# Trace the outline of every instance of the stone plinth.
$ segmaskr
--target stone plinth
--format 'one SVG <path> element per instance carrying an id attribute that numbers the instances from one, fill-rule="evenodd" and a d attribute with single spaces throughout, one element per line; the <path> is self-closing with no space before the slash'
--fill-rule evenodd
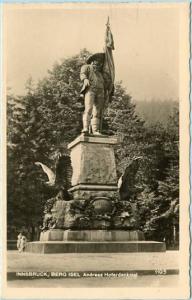
<path id="1" fill-rule="evenodd" d="M 40 253 L 45 253 L 49 254 L 54 253 L 112 253 L 143 252 L 162 252 L 166 251 L 165 243 L 161 242 L 145 241 L 113 241 L 103 242 L 71 241 L 50 241 L 44 242 L 43 240 L 38 242 L 31 242 L 26 245 L 25 252 Z"/>
<path id="2" fill-rule="evenodd" d="M 89 136 L 81 135 L 67 146 L 71 151 L 71 159 L 73 171 L 72 180 L 72 186 L 69 191 L 73 194 L 73 199 L 69 201 L 61 200 L 57 200 L 52 207 L 52 216 L 55 221 L 54 228 L 41 233 L 40 242 L 31 242 L 26 245 L 26 252 L 43 253 L 102 253 L 135 252 L 162 252 L 166 250 L 165 243 L 153 241 L 144 241 L 144 234 L 137 229 L 135 209 L 128 201 L 118 201 L 117 186 L 117 177 L 114 150 L 114 146 L 119 143 L 118 139 L 114 137 L 102 136 Z"/>
<path id="3" fill-rule="evenodd" d="M 74 199 L 77 199 L 88 200 L 91 198 L 100 197 L 115 198 L 117 194 L 117 185 L 95 185 L 83 184 L 79 184 L 69 189 L 69 190 L 73 195 Z"/>
<path id="4" fill-rule="evenodd" d="M 73 193 L 74 199 L 88 199 L 95 196 L 104 196 L 113 197 L 117 189 L 117 179 L 115 159 L 114 151 L 113 147 L 118 143 L 118 139 L 116 137 L 100 136 L 102 137 L 80 135 L 73 142 L 68 145 L 68 147 L 71 151 L 71 159 L 73 171 L 72 180 L 72 187 L 69 191 Z"/>
<path id="5" fill-rule="evenodd" d="M 130 231 L 116 230 L 68 230 L 52 229 L 41 233 L 40 237 L 40 241 L 90 241 L 94 242 L 95 241 L 99 242 L 110 241 L 135 241 L 144 240 L 144 233 L 138 230 L 128 230 Z"/>

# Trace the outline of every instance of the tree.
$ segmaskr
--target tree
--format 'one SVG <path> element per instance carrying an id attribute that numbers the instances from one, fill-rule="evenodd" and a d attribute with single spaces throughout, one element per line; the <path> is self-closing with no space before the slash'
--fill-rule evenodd
<path id="1" fill-rule="evenodd" d="M 141 155 L 141 151 L 144 140 L 143 141 L 144 129 L 144 123 L 137 115 L 135 111 L 135 106 L 132 102 L 131 98 L 123 87 L 121 83 L 117 83 L 115 86 L 115 93 L 112 101 L 107 108 L 105 116 L 107 124 L 108 133 L 117 135 L 121 140 L 119 144 L 116 148 L 116 154 L 118 170 L 119 173 L 122 173 L 125 169 L 127 165 L 134 156 Z"/>
<path id="2" fill-rule="evenodd" d="M 31 79 L 27 80 L 26 86 L 27 92 L 25 96 L 21 97 L 8 96 L 8 195 L 8 222 L 11 227 L 14 223 L 17 227 L 22 224 L 33 233 L 35 225 L 41 222 L 43 207 L 46 199 L 53 196 L 54 190 L 46 187 L 43 183 L 46 176 L 34 165 L 35 161 L 41 161 L 49 166 L 53 169 L 58 152 L 67 153 L 67 144 L 75 138 L 79 134 L 81 126 L 81 117 L 83 106 L 79 101 L 79 93 L 81 85 L 79 78 L 78 80 L 80 70 L 84 57 L 88 55 L 87 51 L 83 50 L 80 54 L 71 58 L 65 60 L 60 64 L 55 64 L 52 71 L 49 71 L 48 76 L 38 83 L 37 87 L 33 87 Z"/>
<path id="3" fill-rule="evenodd" d="M 178 242 L 179 228 L 179 146 L 179 114 L 178 109 L 175 109 L 172 116 L 170 116 L 167 126 L 163 131 L 163 135 L 161 135 L 160 143 L 162 150 L 162 154 L 157 156 L 153 155 L 153 159 L 156 160 L 160 158 L 160 163 L 162 160 L 167 163 L 158 164 L 157 170 L 152 163 L 152 170 L 156 170 L 156 175 L 153 180 L 155 180 L 156 184 L 152 186 L 148 183 L 144 190 L 137 196 L 138 204 L 138 209 L 140 212 L 141 227 L 149 239 L 165 240 L 169 246 Z"/>

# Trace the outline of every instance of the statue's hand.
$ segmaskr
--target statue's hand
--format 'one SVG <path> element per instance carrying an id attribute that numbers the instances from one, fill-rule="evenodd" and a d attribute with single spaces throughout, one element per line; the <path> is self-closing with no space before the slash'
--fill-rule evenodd
<path id="1" fill-rule="evenodd" d="M 88 79 L 84 79 L 84 85 L 85 87 L 89 87 L 90 85 L 89 80 Z"/>

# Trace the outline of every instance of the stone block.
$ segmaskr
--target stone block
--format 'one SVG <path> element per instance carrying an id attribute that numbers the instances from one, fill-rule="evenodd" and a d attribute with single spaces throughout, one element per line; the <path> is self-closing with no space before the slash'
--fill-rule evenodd
<path id="1" fill-rule="evenodd" d="M 73 171 L 72 180 L 72 186 L 83 184 L 104 185 L 108 185 L 117 186 L 117 181 L 116 168 L 114 152 L 113 145 L 118 143 L 117 138 L 103 137 L 87 137 L 82 135 L 67 146 L 71 151 L 71 159 Z"/>
<path id="2" fill-rule="evenodd" d="M 143 232 L 134 230 L 125 231 L 121 230 L 67 230 L 55 229 L 51 229 L 49 230 L 41 233 L 40 240 L 41 241 L 85 241 L 83 242 L 89 241 L 93 242 L 94 241 L 100 242 L 109 241 L 135 241 L 144 240 L 144 236 Z"/>
<path id="3" fill-rule="evenodd" d="M 68 190 L 73 194 L 74 199 L 77 199 L 88 200 L 92 198 L 98 197 L 102 197 L 113 198 L 117 197 L 117 186 L 115 185 L 92 185 L 84 184 L 80 184 L 78 185 L 73 187 Z"/>
<path id="4" fill-rule="evenodd" d="M 54 242 L 48 241 L 50 242 L 31 242 L 27 244 L 26 248 L 26 252 L 39 253 L 48 253 L 46 254 L 53 253 L 117 253 L 140 252 L 165 252 L 166 250 L 165 243 L 161 242 L 142 241 L 116 242 L 83 242 L 79 241 L 73 242 L 72 241 L 68 242 Z"/>
<path id="5" fill-rule="evenodd" d="M 63 230 L 57 229 L 50 229 L 52 230 L 48 230 L 44 232 L 41 232 L 40 237 L 40 241 L 62 241 L 63 239 Z"/>
<path id="6" fill-rule="evenodd" d="M 81 134 L 74 140 L 69 144 L 68 145 L 68 149 L 71 149 L 77 145 L 77 144 L 81 143 L 85 143 L 102 144 L 106 144 L 115 145 L 120 143 L 121 142 L 118 137 L 114 136 L 106 136 L 108 135 L 96 136 L 92 135 L 87 136 L 83 134 Z"/>

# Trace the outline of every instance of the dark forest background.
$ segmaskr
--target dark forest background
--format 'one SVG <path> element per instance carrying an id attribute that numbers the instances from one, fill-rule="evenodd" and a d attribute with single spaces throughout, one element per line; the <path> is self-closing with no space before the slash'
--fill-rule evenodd
<path id="1" fill-rule="evenodd" d="M 7 129 L 7 209 L 8 239 L 16 239 L 19 231 L 24 231 L 30 240 L 38 239 L 39 227 L 42 223 L 44 202 L 54 195 L 55 191 L 49 187 L 45 185 L 46 175 L 33 163 L 40 161 L 54 170 L 55 163 L 58 153 L 69 154 L 66 145 L 79 135 L 82 125 L 82 113 L 84 109 L 83 103 L 78 96 L 81 88 L 79 73 L 85 57 L 90 53 L 83 49 L 78 55 L 64 60 L 60 63 L 56 63 L 46 76 L 35 87 L 31 78 L 26 82 L 26 95 L 17 97 L 8 90 L 7 111 L 8 124 Z M 138 171 L 132 183 L 131 200 L 137 206 L 140 229 L 144 231 L 146 238 L 165 242 L 169 248 L 177 247 L 179 239 L 179 108 L 178 101 L 161 99 L 157 100 L 138 102 L 130 97 L 129 92 L 124 88 L 122 83 L 118 82 L 115 86 L 115 93 L 112 101 L 105 112 L 104 123 L 105 134 L 121 136 L 122 143 L 115 148 L 118 176 L 121 175 L 134 156 L 143 156 Z"/>

